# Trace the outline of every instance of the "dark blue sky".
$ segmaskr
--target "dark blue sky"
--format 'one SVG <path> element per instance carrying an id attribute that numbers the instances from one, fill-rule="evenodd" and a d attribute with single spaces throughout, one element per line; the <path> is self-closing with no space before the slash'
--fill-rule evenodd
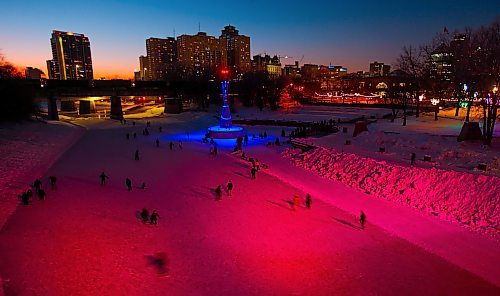
<path id="1" fill-rule="evenodd" d="M 287 55 L 295 58 L 284 61 L 290 64 L 304 56 L 303 63 L 316 63 L 342 65 L 348 67 L 350 71 L 367 70 L 369 62 L 376 60 L 388 63 L 394 62 L 404 44 L 419 44 L 429 40 L 446 26 L 451 31 L 469 26 L 475 27 L 492 22 L 500 13 L 500 1 L 307 1 L 263 1 L 259 0 L 225 1 L 192 0 L 187 1 L 56 1 L 9 0 L 1 4 L 2 16 L 0 20 L 0 47 L 9 60 L 20 66 L 37 66 L 45 70 L 45 60 L 51 57 L 49 38 L 53 29 L 83 33 L 90 37 L 94 62 L 94 69 L 98 76 L 131 76 L 133 70 L 138 67 L 138 56 L 145 53 L 145 38 L 172 36 L 175 27 L 176 34 L 196 34 L 200 22 L 202 31 L 218 36 L 224 25 L 231 24 L 236 26 L 242 34 L 250 36 L 252 54 L 265 53 Z"/>

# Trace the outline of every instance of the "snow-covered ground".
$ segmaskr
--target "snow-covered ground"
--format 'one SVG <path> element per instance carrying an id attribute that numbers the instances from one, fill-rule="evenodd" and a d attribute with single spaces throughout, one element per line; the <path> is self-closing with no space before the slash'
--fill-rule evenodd
<path id="1" fill-rule="evenodd" d="M 200 142 L 206 127 L 218 123 L 210 113 L 185 113 L 152 119 L 151 136 L 141 136 L 147 119 L 137 119 L 135 128 L 128 119 L 126 126 L 114 121 L 93 119 L 77 121 L 89 130 L 43 175 L 44 185 L 48 175 L 58 176 L 58 191 L 49 190 L 46 201 L 35 200 L 31 206 L 19 206 L 0 231 L 0 270 L 6 295 L 288 295 L 417 295 L 428 294 L 451 295 L 499 295 L 499 242 L 448 222 L 360 193 L 337 182 L 321 178 L 289 163 L 279 155 L 280 148 L 263 146 L 267 139 L 251 140 L 246 152 L 271 166 L 251 181 L 248 164 L 229 153 L 235 143 L 219 141 L 220 151 L 218 157 L 208 156 L 209 145 Z M 148 258 L 158 252 L 167 252 L 169 259 L 170 277 L 158 277 Z M 161 216 L 158 227 L 143 225 L 136 217 L 138 211 L 145 207 L 158 210 Z M 303 198 L 307 191 L 313 194 L 312 209 L 291 210 L 289 203 L 296 192 Z M 236 185 L 232 196 L 215 202 L 213 188 L 230 180 Z M 355 215 L 362 208 L 368 215 L 368 227 L 361 231 Z M 257 133 L 265 129 L 272 139 L 279 135 L 281 128 L 251 127 L 248 132 Z M 99 186 L 98 176 L 104 170 L 110 178 L 105 186 Z M 184 141 L 183 149 L 168 150 L 168 142 Z M 401 234 L 396 225 L 412 220 L 407 226 L 415 229 Z M 127 176 L 132 179 L 134 190 L 127 192 L 123 182 Z M 137 133 L 138 139 L 125 140 L 126 132 Z M 135 162 L 133 155 L 137 148 L 142 158 Z M 446 237 L 448 242 L 458 241 L 454 246 L 442 244 Z M 155 138 L 162 140 L 159 149 L 154 146 Z M 146 181 L 146 190 L 137 187 Z"/>
<path id="2" fill-rule="evenodd" d="M 342 124 L 348 128 L 348 133 L 338 133 L 323 137 L 305 139 L 306 142 L 313 143 L 319 146 L 330 148 L 376 159 L 391 161 L 395 163 L 409 163 L 412 151 L 416 154 L 418 167 L 435 167 L 447 170 L 453 170 L 481 174 L 500 176 L 500 137 L 495 137 L 490 147 L 483 146 L 481 141 L 471 142 L 457 142 L 457 138 L 464 123 L 460 120 L 440 117 L 438 121 L 434 121 L 433 116 L 422 115 L 418 118 L 408 117 L 407 126 L 402 126 L 402 118 L 397 118 L 394 123 L 387 119 L 379 119 L 367 126 L 369 132 L 364 132 L 356 137 L 352 137 L 354 128 L 354 124 Z M 488 168 L 486 172 L 477 169 L 479 163 L 486 163 Z M 430 155 L 433 162 L 423 162 L 424 155 Z M 345 145 L 346 140 L 350 140 L 353 145 Z M 386 148 L 384 153 L 379 152 L 380 147 Z"/>
<path id="3" fill-rule="evenodd" d="M 336 121 L 339 119 L 343 122 L 362 117 L 368 118 L 372 117 L 376 118 L 380 118 L 385 115 L 391 113 L 391 109 L 371 108 L 336 107 L 328 106 L 304 106 L 306 105 L 295 108 L 292 108 L 290 112 L 276 111 L 272 111 L 268 109 L 261 111 L 255 108 L 244 108 L 246 107 L 237 108 L 236 113 L 232 115 L 234 119 L 263 119 L 286 120 L 294 121 L 315 122 L 333 119 Z"/>

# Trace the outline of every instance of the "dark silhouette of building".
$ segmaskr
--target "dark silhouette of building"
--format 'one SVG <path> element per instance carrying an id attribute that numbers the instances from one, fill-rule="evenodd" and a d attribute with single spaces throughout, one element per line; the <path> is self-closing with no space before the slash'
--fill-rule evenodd
<path id="1" fill-rule="evenodd" d="M 53 30 L 51 41 L 52 53 L 52 60 L 47 61 L 48 72 L 51 79 L 70 80 L 93 79 L 93 70 L 89 38 L 80 33 L 65 32 Z"/>
<path id="2" fill-rule="evenodd" d="M 240 35 L 238 30 L 233 26 L 229 25 L 225 26 L 219 38 L 226 41 L 227 51 L 227 65 L 230 69 L 232 74 L 241 74 L 246 72 L 251 69 L 250 49 L 250 37 L 244 35 Z"/>
<path id="3" fill-rule="evenodd" d="M 37 68 L 29 67 L 28 66 L 25 70 L 25 78 L 28 79 L 40 79 L 45 75 L 43 71 Z"/>
<path id="4" fill-rule="evenodd" d="M 370 63 L 370 67 L 369 74 L 371 77 L 385 76 L 389 75 L 391 66 L 386 64 L 375 61 L 376 62 Z"/>

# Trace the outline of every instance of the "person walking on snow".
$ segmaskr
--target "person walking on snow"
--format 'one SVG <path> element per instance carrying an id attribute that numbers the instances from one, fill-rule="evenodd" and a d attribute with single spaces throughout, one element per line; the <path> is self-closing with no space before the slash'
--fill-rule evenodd
<path id="1" fill-rule="evenodd" d="M 100 184 L 103 185 L 105 185 L 107 177 L 108 178 L 109 178 L 103 171 L 99 177 L 100 179 Z"/>
<path id="2" fill-rule="evenodd" d="M 227 184 L 228 195 L 231 196 L 232 196 L 232 194 L 233 184 L 231 180 L 229 180 L 229 182 Z"/>
<path id="3" fill-rule="evenodd" d="M 252 167 L 251 172 L 251 177 L 252 179 L 256 179 L 256 173 L 257 169 L 256 171 L 255 167 Z"/>
<path id="4" fill-rule="evenodd" d="M 416 155 L 413 151 L 411 154 L 411 165 L 414 165 L 414 163 L 415 165 Z"/>
<path id="5" fill-rule="evenodd" d="M 222 192 L 221 185 L 219 185 L 215 190 L 216 197 L 216 201 L 220 201 L 222 198 Z"/>
<path id="6" fill-rule="evenodd" d="M 144 207 L 140 214 L 141 219 L 142 223 L 146 224 L 149 220 L 149 213 L 147 209 L 145 208 Z"/>
<path id="7" fill-rule="evenodd" d="M 130 191 L 132 190 L 132 184 L 131 180 L 127 177 L 125 183 L 127 187 L 127 190 Z"/>
<path id="8" fill-rule="evenodd" d="M 42 183 L 39 179 L 36 179 L 33 184 L 33 186 L 36 192 L 38 192 L 39 189 L 41 189 Z"/>
<path id="9" fill-rule="evenodd" d="M 49 180 L 51 185 L 51 189 L 53 190 L 57 190 L 56 180 L 57 180 L 55 176 L 49 176 Z"/>
<path id="10" fill-rule="evenodd" d="M 45 191 L 41 188 L 40 188 L 37 193 L 39 198 L 39 200 L 44 200 L 46 195 Z"/>
<path id="11" fill-rule="evenodd" d="M 157 137 L 156 142 L 156 146 L 158 149 L 160 142 L 158 138 Z"/>
<path id="12" fill-rule="evenodd" d="M 156 226 L 158 222 L 158 220 L 160 217 L 160 216 L 156 210 L 153 210 L 153 211 L 150 217 L 150 223 Z"/>
<path id="13" fill-rule="evenodd" d="M 183 145 L 182 141 L 179 141 L 178 146 L 181 151 L 182 149 L 182 145 Z"/>
<path id="14" fill-rule="evenodd" d="M 25 205 L 29 205 L 29 202 L 30 198 L 27 192 L 23 192 L 20 198 L 21 198 L 22 204 Z"/>
<path id="15" fill-rule="evenodd" d="M 139 156 L 139 150 L 136 150 L 135 153 L 135 160 L 139 160 L 140 159 Z"/>
<path id="16" fill-rule="evenodd" d="M 362 229 L 364 229 L 364 228 L 366 221 L 366 216 L 364 212 L 362 211 L 361 210 L 360 219 L 359 217 L 360 224 Z"/>
<path id="17" fill-rule="evenodd" d="M 170 150 L 173 150 L 173 147 L 174 145 L 172 141 L 171 140 L 169 144 Z"/>
<path id="18" fill-rule="evenodd" d="M 293 208 L 295 211 L 297 207 L 298 208 L 300 204 L 300 196 L 299 198 L 298 194 L 295 194 L 293 198 Z"/>
<path id="19" fill-rule="evenodd" d="M 310 194 L 306 194 L 306 200 L 305 202 L 307 209 L 310 209 L 311 205 L 311 196 Z"/>

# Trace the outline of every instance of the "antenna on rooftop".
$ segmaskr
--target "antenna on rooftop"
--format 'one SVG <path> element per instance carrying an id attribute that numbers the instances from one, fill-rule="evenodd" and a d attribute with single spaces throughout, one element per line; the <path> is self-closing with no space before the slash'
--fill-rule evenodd
<path id="1" fill-rule="evenodd" d="M 198 24 L 198 32 L 201 32 L 201 26 L 199 21 Z"/>

